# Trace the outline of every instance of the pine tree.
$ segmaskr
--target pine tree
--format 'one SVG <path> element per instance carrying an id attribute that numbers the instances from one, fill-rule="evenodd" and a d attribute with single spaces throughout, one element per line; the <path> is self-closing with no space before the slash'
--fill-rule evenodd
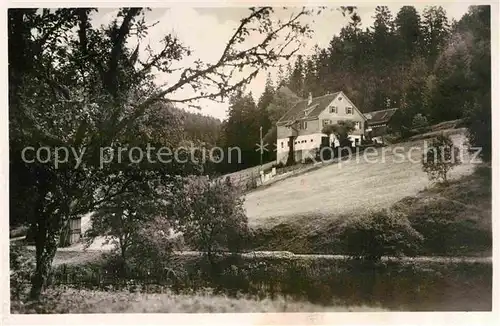
<path id="1" fill-rule="evenodd" d="M 421 46 L 423 45 L 422 34 L 421 18 L 416 9 L 412 6 L 403 6 L 398 13 L 395 20 L 396 33 L 400 41 L 399 45 L 402 49 L 400 61 L 417 56 L 422 53 Z"/>
<path id="2" fill-rule="evenodd" d="M 422 24 L 423 30 L 423 41 L 426 52 L 426 56 L 429 58 L 429 62 L 433 63 L 439 54 L 444 48 L 448 40 L 450 33 L 450 24 L 447 18 L 445 10 L 440 6 L 432 6 L 425 9 L 423 15 L 423 20 Z"/>
<path id="3" fill-rule="evenodd" d="M 319 89 L 318 84 L 317 70 L 315 64 L 317 61 L 315 54 L 307 59 L 305 66 L 304 83 L 304 95 L 307 96 L 311 93 L 313 97 L 318 96 L 325 95 L 321 94 Z"/>
<path id="4" fill-rule="evenodd" d="M 302 55 L 298 55 L 297 59 L 295 62 L 293 70 L 292 70 L 288 84 L 288 86 L 293 92 L 302 97 L 304 97 L 304 74 L 305 70 L 303 57 Z"/>

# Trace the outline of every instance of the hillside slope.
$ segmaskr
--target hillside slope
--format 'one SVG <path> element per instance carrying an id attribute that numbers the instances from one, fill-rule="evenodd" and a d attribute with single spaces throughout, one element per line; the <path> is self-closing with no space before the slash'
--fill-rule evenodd
<path id="1" fill-rule="evenodd" d="M 491 256 L 492 240 L 492 216 L 491 167 L 482 165 L 477 167 L 473 173 L 454 180 L 447 186 L 433 185 L 411 196 L 407 196 L 390 205 L 389 209 L 404 213 L 408 218 L 412 227 L 423 235 L 424 240 L 418 254 L 422 255 L 461 256 Z M 335 211 L 328 215 L 306 214 L 285 220 L 278 224 L 271 227 L 264 226 L 255 228 L 254 241 L 254 250 L 284 250 L 296 253 L 314 253 L 341 254 L 342 245 L 337 240 L 337 236 L 341 231 L 345 222 L 356 213 L 346 214 L 339 214 Z"/>
<path id="2" fill-rule="evenodd" d="M 347 214 L 361 213 L 388 207 L 407 196 L 414 196 L 419 192 L 430 185 L 427 175 L 422 171 L 420 160 L 426 140 L 415 141 L 377 149 L 377 154 L 370 154 L 365 160 L 363 156 L 325 166 L 317 170 L 283 180 L 269 187 L 254 191 L 245 196 L 245 205 L 250 225 L 254 227 L 270 227 L 286 222 L 312 216 L 339 216 Z M 452 179 L 471 174 L 475 164 L 470 163 L 469 154 L 464 151 L 464 163 L 453 170 L 450 174 Z M 456 145 L 465 148 L 463 144 L 466 138 L 463 133 L 450 136 Z M 303 219 L 300 223 L 315 224 L 316 220 Z M 406 155 L 401 160 L 401 154 Z"/>

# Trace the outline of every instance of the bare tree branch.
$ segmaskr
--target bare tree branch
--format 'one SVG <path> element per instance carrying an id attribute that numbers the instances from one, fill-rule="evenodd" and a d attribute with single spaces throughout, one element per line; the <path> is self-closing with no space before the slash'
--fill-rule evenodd
<path id="1" fill-rule="evenodd" d="M 195 89 L 204 84 L 204 80 L 213 81 L 213 75 L 219 75 L 224 82 L 222 83 L 216 83 L 213 85 L 219 87 L 219 92 L 199 95 L 183 100 L 174 100 L 177 102 L 187 102 L 205 98 L 212 99 L 218 96 L 223 96 L 234 90 L 237 85 L 242 85 L 253 78 L 244 78 L 236 84 L 232 85 L 228 82 L 233 75 L 233 70 L 229 75 L 218 71 L 226 67 L 239 67 L 256 65 L 258 69 L 266 68 L 273 65 L 278 60 L 282 58 L 289 59 L 298 49 L 291 50 L 290 53 L 284 53 L 291 43 L 298 40 L 298 34 L 306 32 L 308 28 L 300 26 L 298 21 L 301 16 L 308 14 L 308 12 L 304 7 L 298 14 L 292 14 L 291 19 L 284 23 L 280 23 L 278 27 L 268 32 L 269 26 L 263 27 L 258 30 L 267 32 L 266 37 L 256 45 L 243 50 L 236 50 L 235 47 L 243 42 L 248 31 L 248 25 L 256 20 L 260 22 L 263 16 L 268 15 L 272 8 L 268 7 L 264 7 L 254 11 L 247 17 L 241 20 L 240 24 L 229 40 L 225 47 L 219 60 L 214 64 L 208 65 L 204 68 L 199 67 L 194 69 L 190 67 L 184 69 L 178 81 L 169 87 L 154 94 L 138 106 L 139 109 L 150 105 L 155 102 L 163 99 L 167 94 L 171 94 L 187 85 L 189 85 Z M 284 44 L 275 48 L 268 49 L 270 42 L 278 37 L 279 33 L 288 28 L 293 30 L 286 35 Z"/>

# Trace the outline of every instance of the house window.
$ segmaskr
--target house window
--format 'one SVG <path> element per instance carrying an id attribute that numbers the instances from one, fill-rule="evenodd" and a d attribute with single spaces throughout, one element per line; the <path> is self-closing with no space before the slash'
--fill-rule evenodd
<path id="1" fill-rule="evenodd" d="M 346 107 L 346 114 L 353 114 L 353 108 L 351 107 Z"/>
<path id="2" fill-rule="evenodd" d="M 342 101 L 342 97 L 340 97 L 339 96 L 338 101 Z"/>
<path id="3" fill-rule="evenodd" d="M 300 121 L 299 128 L 299 129 L 303 130 L 307 129 L 307 121 L 302 121 L 301 123 Z"/>
<path id="4" fill-rule="evenodd" d="M 285 147 L 284 146 L 284 142 L 282 140 L 281 144 L 281 148 Z"/>
<path id="5" fill-rule="evenodd" d="M 337 107 L 333 106 L 332 105 L 329 109 L 329 112 L 332 113 L 337 113 Z"/>
<path id="6" fill-rule="evenodd" d="M 361 123 L 358 121 L 356 121 L 355 124 L 355 129 L 358 130 L 361 128 Z"/>
<path id="7" fill-rule="evenodd" d="M 313 142 L 313 139 L 311 139 L 311 142 Z"/>
<path id="8" fill-rule="evenodd" d="M 331 124 L 331 120 L 327 119 L 324 119 L 323 122 L 323 127 L 328 125 Z"/>

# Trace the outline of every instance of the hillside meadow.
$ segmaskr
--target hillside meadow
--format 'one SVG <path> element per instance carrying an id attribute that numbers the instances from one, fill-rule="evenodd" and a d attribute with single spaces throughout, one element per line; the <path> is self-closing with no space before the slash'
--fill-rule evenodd
<path id="1" fill-rule="evenodd" d="M 245 197 L 245 206 L 251 227 L 271 227 L 284 223 L 293 222 L 296 218 L 305 217 L 300 221 L 302 226 L 309 224 L 313 225 L 325 216 L 330 217 L 366 213 L 371 211 L 388 207 L 407 196 L 415 196 L 419 192 L 432 185 L 427 176 L 422 170 L 420 159 L 423 153 L 425 139 L 376 149 L 376 154 L 370 154 L 367 160 L 363 159 L 363 154 L 337 163 L 328 164 L 321 168 L 282 180 L 268 187 L 264 187 L 248 193 Z M 450 176 L 452 180 L 472 173 L 476 164 L 471 163 L 471 158 L 465 150 L 464 143 L 467 137 L 462 132 L 451 136 L 455 145 L 464 148 L 464 159 L 462 164 L 451 171 Z M 404 161 L 401 156 L 396 153 L 404 153 Z M 308 221 L 307 216 L 315 217 Z"/>

